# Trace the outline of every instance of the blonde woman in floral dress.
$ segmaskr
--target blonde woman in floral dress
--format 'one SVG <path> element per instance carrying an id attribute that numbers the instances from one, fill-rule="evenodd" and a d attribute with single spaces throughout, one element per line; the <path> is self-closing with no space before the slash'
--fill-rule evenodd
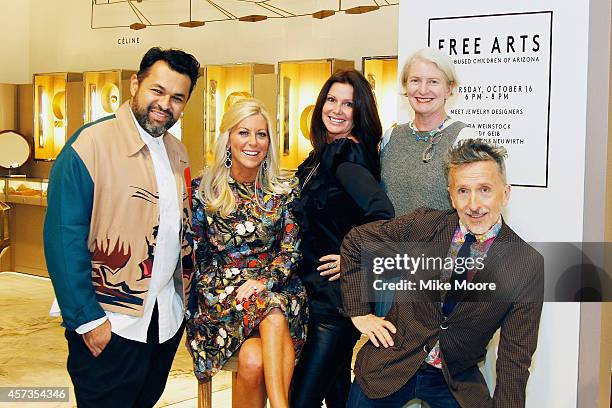
<path id="1" fill-rule="evenodd" d="M 232 392 L 233 407 L 264 407 L 268 397 L 272 408 L 288 406 L 288 392 L 295 362 L 305 340 L 307 319 L 305 291 L 294 270 L 299 257 L 298 227 L 294 221 L 291 208 L 297 194 L 295 181 L 280 179 L 275 138 L 271 137 L 270 117 L 261 103 L 254 99 L 244 99 L 232 105 L 224 115 L 214 151 L 216 159 L 201 179 L 193 180 L 193 228 L 195 244 L 196 267 L 187 330 L 188 344 L 194 360 L 194 371 L 200 381 L 208 381 L 239 350 L 237 380 Z"/>

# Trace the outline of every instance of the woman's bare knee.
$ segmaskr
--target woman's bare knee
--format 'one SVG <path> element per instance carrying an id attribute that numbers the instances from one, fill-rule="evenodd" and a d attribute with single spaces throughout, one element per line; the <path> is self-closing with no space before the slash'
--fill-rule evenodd
<path id="1" fill-rule="evenodd" d="M 244 344 L 240 351 L 238 361 L 238 376 L 249 384 L 249 386 L 259 386 L 264 380 L 263 361 L 261 347 L 246 347 L 245 349 Z"/>
<path id="2" fill-rule="evenodd" d="M 288 330 L 288 323 L 286 318 L 283 312 L 277 308 L 273 308 L 265 317 L 260 324 L 265 328 L 269 328 L 276 331 Z"/>

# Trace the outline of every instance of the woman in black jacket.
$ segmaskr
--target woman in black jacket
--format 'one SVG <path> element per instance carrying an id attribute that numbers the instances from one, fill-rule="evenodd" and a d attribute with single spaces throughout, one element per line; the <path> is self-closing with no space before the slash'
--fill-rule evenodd
<path id="1" fill-rule="evenodd" d="M 306 288 L 309 301 L 310 315 L 306 342 L 293 376 L 290 407 L 320 407 L 324 398 L 328 408 L 345 407 L 350 386 L 350 366 L 353 349 L 360 335 L 349 319 L 341 314 L 342 304 L 339 283 L 339 251 L 343 238 L 353 227 L 376 220 L 393 218 L 394 214 L 393 206 L 380 186 L 380 165 L 378 147 L 382 134 L 382 130 L 373 93 L 368 82 L 358 70 L 337 71 L 327 80 L 319 94 L 313 113 L 311 127 L 311 142 L 314 149 L 306 160 L 299 166 L 297 174 L 302 190 L 297 210 L 298 221 L 303 231 L 301 246 L 303 258 L 298 267 L 298 273 Z"/>

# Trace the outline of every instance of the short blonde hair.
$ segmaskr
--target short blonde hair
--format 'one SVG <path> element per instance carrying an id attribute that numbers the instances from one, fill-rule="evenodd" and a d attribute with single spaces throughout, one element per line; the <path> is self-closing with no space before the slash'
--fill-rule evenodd
<path id="1" fill-rule="evenodd" d="M 440 51 L 432 48 L 427 47 L 419 50 L 414 53 L 408 58 L 403 67 L 400 78 L 401 85 L 405 92 L 406 90 L 411 67 L 415 62 L 419 60 L 433 63 L 441 70 L 444 75 L 448 85 L 453 88 L 457 86 L 459 82 L 452 59 Z"/>
<path id="2" fill-rule="evenodd" d="M 220 135 L 214 143 L 212 165 L 205 170 L 198 194 L 206 204 L 206 211 L 210 214 L 218 213 L 222 218 L 227 218 L 232 214 L 236 207 L 234 195 L 229 187 L 230 169 L 225 166 L 226 155 L 230 134 L 234 127 L 249 116 L 260 115 L 264 118 L 267 126 L 269 142 L 268 151 L 265 159 L 267 163 L 267 169 L 263 169 L 263 161 L 259 167 L 255 181 L 256 196 L 259 206 L 264 209 L 258 198 L 257 189 L 269 194 L 287 194 L 293 186 L 285 179 L 281 178 L 280 173 L 278 155 L 278 142 L 274 134 L 271 119 L 263 103 L 255 98 L 246 98 L 238 101 L 230 106 L 223 116 L 220 126 Z"/>

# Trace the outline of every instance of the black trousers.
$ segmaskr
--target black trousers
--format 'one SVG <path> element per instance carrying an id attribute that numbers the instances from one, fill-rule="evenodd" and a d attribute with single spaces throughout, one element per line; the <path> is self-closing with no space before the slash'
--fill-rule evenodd
<path id="1" fill-rule="evenodd" d="M 349 319 L 342 317 L 318 315 L 313 313 L 310 317 L 307 339 L 294 372 L 290 397 L 290 408 L 320 408 L 324 399 L 328 408 L 344 408 L 347 402 L 351 383 L 350 374 L 350 367 L 353 349 L 360 336 L 360 334 Z"/>
<path id="2" fill-rule="evenodd" d="M 68 342 L 68 356 L 67 367 L 73 384 L 78 407 L 93 407 L 110 408 L 129 407 L 148 408 L 153 407 L 163 393 L 169 372 L 184 329 L 184 322 L 173 338 L 159 345 L 158 311 L 156 303 L 148 330 L 146 343 L 125 339 L 113 333 L 110 341 L 99 357 L 94 357 L 85 344 L 81 335 L 73 331 L 65 330 L 65 336 Z"/>

